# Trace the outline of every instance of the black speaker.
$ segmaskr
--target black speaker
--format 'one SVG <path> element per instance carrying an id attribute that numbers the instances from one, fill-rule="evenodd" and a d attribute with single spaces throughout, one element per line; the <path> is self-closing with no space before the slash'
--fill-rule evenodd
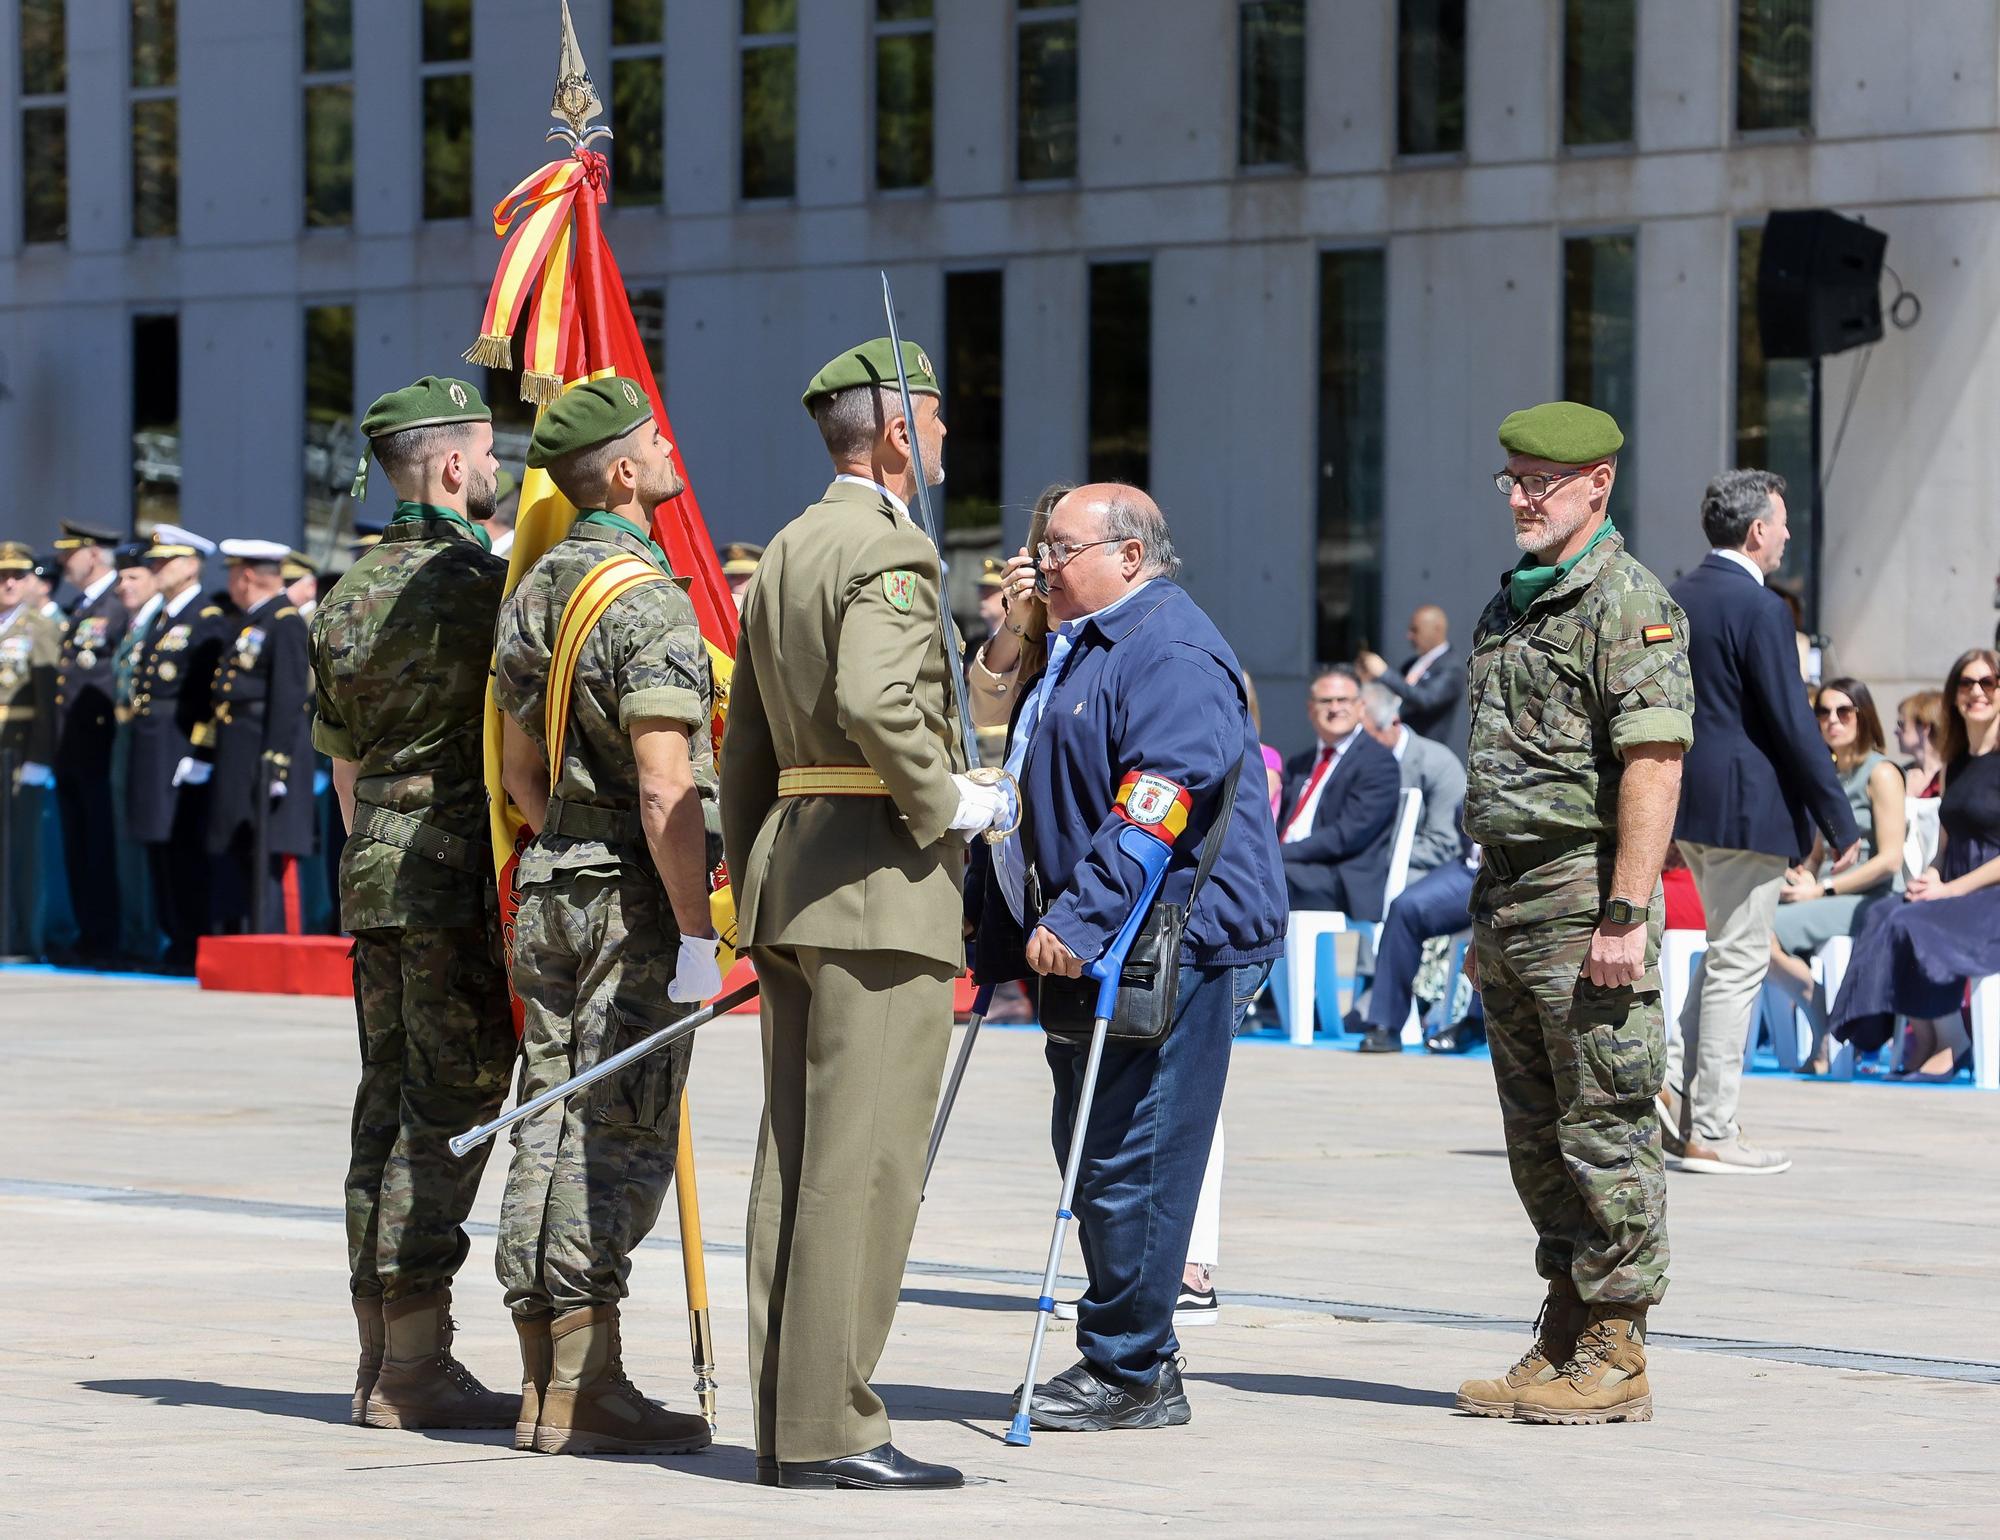
<path id="1" fill-rule="evenodd" d="M 1758 323 L 1766 358 L 1809 358 L 1833 354 L 1879 340 L 1883 334 L 1879 286 L 1887 240 L 1887 234 L 1827 209 L 1772 211 L 1764 227 L 1758 277 Z"/>

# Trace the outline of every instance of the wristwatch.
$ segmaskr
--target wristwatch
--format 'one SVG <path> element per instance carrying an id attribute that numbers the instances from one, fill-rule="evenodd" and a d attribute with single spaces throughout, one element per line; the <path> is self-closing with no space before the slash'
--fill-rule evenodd
<path id="1" fill-rule="evenodd" d="M 1822 882 L 1821 889 L 1822 896 L 1830 898 L 1838 895 L 1833 879 L 1828 879 Z"/>
<path id="2" fill-rule="evenodd" d="M 1606 923 L 1617 925 L 1629 925 L 1643 923 L 1647 918 L 1647 908 L 1626 899 L 1614 897 L 1605 902 L 1600 918 Z"/>

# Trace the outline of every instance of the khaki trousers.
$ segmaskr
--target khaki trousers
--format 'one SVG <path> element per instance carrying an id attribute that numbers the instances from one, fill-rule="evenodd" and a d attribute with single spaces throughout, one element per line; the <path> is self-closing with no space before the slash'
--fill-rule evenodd
<path id="1" fill-rule="evenodd" d="M 749 1199 L 747 1268 L 750 1362 L 756 1453 L 789 1463 L 842 1458 L 891 1441 L 882 1401 L 869 1384 L 890 1331 L 921 1196 L 923 1165 L 950 1035 L 953 968 L 909 953 L 759 946 L 750 950 L 760 982 L 765 1104 Z"/>
<path id="2" fill-rule="evenodd" d="M 1699 988 L 1690 990 L 1681 1014 L 1679 1036 L 1668 1045 L 1666 1084 L 1682 1094 L 1682 1134 L 1712 1144 L 1735 1138 L 1744 1052 L 1770 961 L 1770 941 L 1787 862 L 1780 856 L 1678 841 L 1705 908 L 1707 946 L 1700 968 Z"/>

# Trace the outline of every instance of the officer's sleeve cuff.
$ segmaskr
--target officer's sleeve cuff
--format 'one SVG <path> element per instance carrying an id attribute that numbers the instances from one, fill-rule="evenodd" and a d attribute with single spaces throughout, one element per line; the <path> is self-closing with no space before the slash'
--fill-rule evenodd
<path id="1" fill-rule="evenodd" d="M 706 721 L 707 713 L 701 699 L 694 691 L 678 686 L 662 686 L 634 692 L 623 697 L 619 706 L 620 727 L 629 729 L 633 721 L 644 719 L 666 719 L 697 729 Z"/>
<path id="2" fill-rule="evenodd" d="M 315 749 L 331 758 L 357 762 L 361 758 L 348 731 L 316 717 L 312 723 L 311 740 Z"/>
<path id="3" fill-rule="evenodd" d="M 1617 716 L 1611 723 L 1612 746 L 1621 753 L 1640 744 L 1673 744 L 1683 749 L 1691 748 L 1693 740 L 1692 718 L 1688 713 L 1669 707 L 1649 707 Z"/>

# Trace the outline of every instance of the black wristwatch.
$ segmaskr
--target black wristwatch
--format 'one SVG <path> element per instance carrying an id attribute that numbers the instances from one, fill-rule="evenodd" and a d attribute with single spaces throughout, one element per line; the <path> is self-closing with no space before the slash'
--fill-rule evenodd
<path id="1" fill-rule="evenodd" d="M 1616 925 L 1630 925 L 1642 923 L 1647 919 L 1647 908 L 1626 899 L 1613 897 L 1606 902 L 1601 913 L 1601 918 L 1604 923 Z"/>

